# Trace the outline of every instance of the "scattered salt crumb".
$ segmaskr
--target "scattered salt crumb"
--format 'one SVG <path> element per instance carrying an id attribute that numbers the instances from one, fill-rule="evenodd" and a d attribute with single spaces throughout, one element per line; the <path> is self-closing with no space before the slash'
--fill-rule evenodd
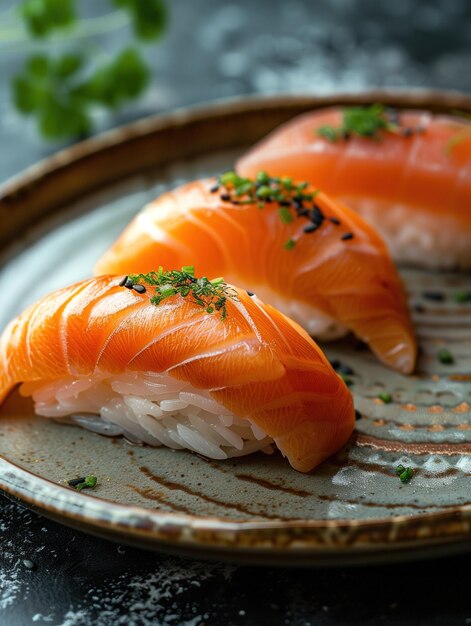
<path id="1" fill-rule="evenodd" d="M 91 623 L 87 619 L 85 610 L 73 611 L 70 610 L 66 613 L 64 621 L 61 624 L 57 624 L 57 626 L 86 626 Z"/>
<path id="2" fill-rule="evenodd" d="M 32 622 L 36 622 L 41 620 L 46 622 L 50 622 L 53 621 L 53 615 L 43 615 L 40 613 L 36 613 L 32 618 Z"/>
<path id="3" fill-rule="evenodd" d="M 225 579 L 229 581 L 238 566 L 192 561 L 178 561 L 170 556 L 161 560 L 154 573 L 129 575 L 125 571 L 110 584 L 92 588 L 86 593 L 82 603 L 67 612 L 62 621 L 53 626 L 88 626 L 93 623 L 105 626 L 182 626 L 203 626 L 208 618 L 208 614 L 199 614 L 199 601 L 185 598 L 186 593 L 200 587 L 204 581 Z M 245 611 L 241 610 L 238 615 L 245 616 Z M 176 600 L 169 607 L 169 601 Z M 125 616 L 121 612 L 125 606 Z"/>
<path id="4" fill-rule="evenodd" d="M 6 571 L 4 567 L 0 571 L 0 610 L 4 610 L 15 602 L 21 586 L 18 577 L 18 572 L 12 571 Z"/>

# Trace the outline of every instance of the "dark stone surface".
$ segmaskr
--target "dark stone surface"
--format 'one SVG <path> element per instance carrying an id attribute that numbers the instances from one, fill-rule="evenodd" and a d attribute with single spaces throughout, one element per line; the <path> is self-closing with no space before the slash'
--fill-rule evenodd
<path id="1" fill-rule="evenodd" d="M 146 552 L 87 536 L 49 521 L 2 499 L 0 511 L 1 542 L 0 547 L 0 624 L 7 626 L 23 626 L 29 624 L 65 626 L 151 626 L 155 624 L 173 626 L 236 626 L 269 624 L 273 626 L 379 626 L 457 626 L 471 623 L 468 556 L 398 565 L 349 569 L 313 569 L 263 568 L 179 559 L 161 554 Z"/>
<path id="2" fill-rule="evenodd" d="M 54 626 L 146 626 L 153 624 L 196 626 L 262 624 L 303 626 L 346 625 L 448 626 L 471 624 L 468 557 L 456 557 L 413 564 L 355 569 L 271 569 L 184 560 L 124 547 L 72 531 L 0 498 L 0 625 L 50 624 Z M 140 116 L 186 104 L 240 94 L 281 91 L 321 93 L 378 86 L 433 87 L 471 91 L 471 4 L 465 0 L 416 2 L 412 0 L 337 0 L 321 1 L 241 0 L 231 3 L 214 0 L 172 0 L 172 26 L 163 44 L 147 51 L 155 69 L 155 80 L 144 100 L 110 117 L 97 117 L 98 129 L 110 127 Z M 0 182 L 62 146 L 44 144 L 36 135 L 33 124 L 13 112 L 7 84 L 25 58 L 25 44 L 6 46 L 0 35 Z M 112 49 L 122 37 L 122 30 L 101 38 L 100 43 Z M 95 13 L 105 3 L 82 0 L 83 10 Z"/>

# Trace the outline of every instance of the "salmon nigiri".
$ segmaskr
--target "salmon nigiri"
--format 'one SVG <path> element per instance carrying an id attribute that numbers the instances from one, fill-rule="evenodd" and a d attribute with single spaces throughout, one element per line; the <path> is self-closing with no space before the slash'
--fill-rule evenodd
<path id="1" fill-rule="evenodd" d="M 186 448 L 217 460 L 248 454 L 257 450 L 271 451 L 275 444 L 298 471 L 309 471 L 339 449 L 349 439 L 355 423 L 352 396 L 323 353 L 303 329 L 270 306 L 219 279 L 196 278 L 190 266 L 178 271 L 159 271 L 135 278 L 107 276 L 86 280 L 48 295 L 11 322 L 0 339 L 0 402 L 18 383 L 22 394 L 33 398 L 38 415 L 69 420 L 109 436 L 124 433 L 128 438 L 156 446 L 165 445 L 175 449 Z"/>
<path id="2" fill-rule="evenodd" d="M 332 108 L 315 111 L 297 117 L 275 130 L 240 159 L 236 169 L 241 176 L 252 176 L 262 168 L 275 175 L 287 175 L 307 180 L 345 202 L 377 228 L 386 241 L 394 259 L 419 266 L 470 269 L 471 262 L 471 123 L 465 119 L 419 111 L 391 111 L 379 105 L 368 107 Z"/>
<path id="3" fill-rule="evenodd" d="M 241 178 L 229 171 L 220 178 L 192 182 L 164 195 L 146 207 L 134 220 L 96 266 L 96 273 L 148 272 L 159 258 L 166 266 L 180 266 L 193 259 L 206 275 L 223 274 L 231 282 L 242 285 L 299 323 L 314 337 L 324 339 L 337 338 L 351 331 L 368 344 L 383 362 L 403 373 L 411 373 L 416 359 L 416 344 L 400 279 L 381 238 L 358 214 L 304 183 L 294 183 L 289 179 L 273 179 L 261 171 L 255 180 Z"/>

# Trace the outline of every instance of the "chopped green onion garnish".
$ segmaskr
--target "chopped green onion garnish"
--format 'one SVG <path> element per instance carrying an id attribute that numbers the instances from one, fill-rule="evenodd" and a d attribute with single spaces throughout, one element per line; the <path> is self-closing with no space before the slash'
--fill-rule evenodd
<path id="1" fill-rule="evenodd" d="M 191 301 L 204 308 L 207 313 L 220 312 L 222 321 L 226 318 L 227 313 L 226 306 L 228 300 L 238 300 L 237 292 L 220 277 L 210 280 L 205 277 L 195 278 L 194 273 L 194 266 L 184 266 L 181 271 L 173 270 L 164 272 L 163 268 L 159 267 L 158 271 L 146 274 L 130 275 L 129 279 L 137 285 L 141 281 L 146 284 L 155 287 L 155 292 L 150 301 L 157 306 L 164 300 L 177 294 L 184 298 L 191 297 Z"/>
<path id="2" fill-rule="evenodd" d="M 380 393 L 378 396 L 379 399 L 382 400 L 383 403 L 388 404 L 392 402 L 392 398 L 391 394 L 387 393 Z"/>
<path id="3" fill-rule="evenodd" d="M 354 134 L 358 136 L 367 137 L 376 139 L 380 138 L 379 131 L 398 132 L 398 124 L 390 119 L 388 112 L 382 104 L 374 104 L 370 106 L 358 107 L 348 107 L 343 109 L 342 125 L 335 127 L 328 125 L 320 127 L 315 131 L 318 135 L 330 141 L 334 142 L 338 139 L 345 139 Z"/>
<path id="4" fill-rule="evenodd" d="M 230 184 L 236 184 L 241 180 L 243 180 L 233 171 L 227 171 L 220 176 L 220 180 L 221 184 L 225 185 Z"/>
<path id="5" fill-rule="evenodd" d="M 341 136 L 340 134 L 334 127 L 330 126 L 323 126 L 317 129 L 317 133 L 319 136 L 324 138 L 332 142 L 336 142 L 337 138 Z"/>
<path id="6" fill-rule="evenodd" d="M 398 465 L 395 470 L 397 475 L 400 479 L 402 483 L 407 483 L 410 481 L 414 474 L 414 470 L 410 467 L 405 467 L 402 465 Z"/>
<path id="7" fill-rule="evenodd" d="M 223 277 L 220 277 L 213 279 L 210 281 L 213 286 L 216 286 L 221 284 L 225 282 Z"/>
<path id="8" fill-rule="evenodd" d="M 260 184 L 265 184 L 269 182 L 270 178 L 268 174 L 264 171 L 259 171 L 256 176 L 255 181 Z M 222 176 L 221 179 L 222 181 Z"/>
<path id="9" fill-rule="evenodd" d="M 211 194 L 220 192 L 220 198 L 225 202 L 231 202 L 235 205 L 254 205 L 261 209 L 265 208 L 266 203 L 279 203 L 279 215 L 282 222 L 287 225 L 299 218 L 306 220 L 306 225 L 313 222 L 317 225 L 315 229 L 304 230 L 305 234 L 316 231 L 318 224 L 312 216 L 314 211 L 316 218 L 323 214 L 321 208 L 313 203 L 315 197 L 320 190 L 307 191 L 310 184 L 306 181 L 294 184 L 290 176 L 278 177 L 271 177 L 264 171 L 259 171 L 254 178 L 245 178 L 240 176 L 232 170 L 221 175 L 217 181 L 210 189 Z M 295 246 L 294 240 L 289 240 L 285 245 L 285 249 L 290 250 Z"/>
<path id="10" fill-rule="evenodd" d="M 262 198 L 264 198 L 269 197 L 273 195 L 274 191 L 271 187 L 266 185 L 261 185 L 263 186 L 259 187 L 256 193 L 257 197 Z"/>
<path id="11" fill-rule="evenodd" d="M 437 357 L 439 361 L 443 364 L 450 364 L 454 363 L 454 358 L 450 351 L 446 349 L 440 349 L 437 353 Z"/>
<path id="12" fill-rule="evenodd" d="M 280 207 L 279 212 L 280 217 L 281 221 L 285 224 L 291 223 L 294 219 L 293 215 L 287 207 Z"/>
<path id="13" fill-rule="evenodd" d="M 291 239 L 285 242 L 284 247 L 284 248 L 289 251 L 293 249 L 294 248 L 296 244 L 295 240 Z"/>
<path id="14" fill-rule="evenodd" d="M 462 290 L 455 292 L 453 296 L 454 301 L 458 303 L 462 303 L 471 302 L 471 290 Z"/>
<path id="15" fill-rule="evenodd" d="M 162 298 L 166 298 L 170 297 L 175 294 L 175 292 L 174 288 L 170 285 L 162 285 L 160 289 L 160 294 Z"/>
<path id="16" fill-rule="evenodd" d="M 88 476 L 76 479 L 69 480 L 68 483 L 71 486 L 80 491 L 87 488 L 94 488 L 97 483 L 97 477 L 93 475 L 88 475 Z"/>

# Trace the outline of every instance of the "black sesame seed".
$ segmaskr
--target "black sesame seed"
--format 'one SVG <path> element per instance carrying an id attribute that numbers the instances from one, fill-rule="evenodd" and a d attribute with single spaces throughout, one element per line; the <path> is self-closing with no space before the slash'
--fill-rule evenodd
<path id="1" fill-rule="evenodd" d="M 341 223 L 339 219 L 335 217 L 331 217 L 329 218 L 332 223 L 336 225 L 340 225 Z"/>
<path id="2" fill-rule="evenodd" d="M 422 297 L 425 299 L 437 302 L 441 302 L 445 300 L 445 296 L 442 292 L 429 290 L 422 292 Z"/>
<path id="3" fill-rule="evenodd" d="M 230 194 L 226 193 L 220 195 L 220 199 L 224 201 L 230 201 L 231 197 Z"/>
<path id="4" fill-rule="evenodd" d="M 332 367 L 335 371 L 337 371 L 340 365 L 340 361 L 335 359 L 336 360 L 331 360 L 330 363 Z"/>
<path id="5" fill-rule="evenodd" d="M 146 288 L 144 285 L 138 284 L 133 284 L 132 287 L 136 292 L 142 294 L 146 292 Z"/>
<path id="6" fill-rule="evenodd" d="M 313 232 L 317 230 L 319 228 L 319 224 L 313 223 L 314 224 L 310 224 L 303 229 L 303 232 L 308 234 Z"/>
<path id="7" fill-rule="evenodd" d="M 311 215 L 311 219 L 321 220 L 322 222 L 325 220 L 325 216 L 320 207 L 315 204 L 312 208 Z"/>
<path id="8" fill-rule="evenodd" d="M 291 201 L 287 200 L 280 200 L 279 203 L 280 206 L 288 207 L 291 206 Z"/>
<path id="9" fill-rule="evenodd" d="M 407 127 L 402 129 L 402 136 L 405 137 L 409 137 L 413 135 L 414 134 L 414 130 L 411 128 Z"/>
<path id="10" fill-rule="evenodd" d="M 297 210 L 297 215 L 300 217 L 308 216 L 309 214 L 309 210 L 304 208 L 303 209 Z"/>
<path id="11" fill-rule="evenodd" d="M 255 295 L 253 292 L 247 290 L 246 293 L 251 297 Z"/>
<path id="12" fill-rule="evenodd" d="M 338 371 L 346 375 L 354 375 L 354 371 L 352 368 L 345 364 L 341 363 L 339 363 L 337 370 Z"/>
<path id="13" fill-rule="evenodd" d="M 353 233 L 346 233 L 341 236 L 341 240 L 349 240 L 353 239 L 354 236 Z"/>
<path id="14" fill-rule="evenodd" d="M 128 276 L 126 276 L 120 281 L 119 286 L 125 286 L 126 283 L 128 279 Z"/>
<path id="15" fill-rule="evenodd" d="M 362 418 L 362 414 L 357 410 L 355 408 L 355 418 L 357 421 L 361 419 Z"/>
<path id="16" fill-rule="evenodd" d="M 217 184 L 216 184 L 210 188 L 210 192 L 213 193 L 215 193 L 219 191 L 220 186 Z"/>
<path id="17" fill-rule="evenodd" d="M 314 210 L 311 210 L 309 216 L 311 220 L 315 225 L 319 226 L 324 222 L 325 218 L 323 214 L 318 210 L 317 211 L 315 207 Z"/>
<path id="18" fill-rule="evenodd" d="M 125 287 L 129 289 L 132 289 L 133 285 L 132 281 L 128 278 L 127 278 L 124 284 Z"/>

